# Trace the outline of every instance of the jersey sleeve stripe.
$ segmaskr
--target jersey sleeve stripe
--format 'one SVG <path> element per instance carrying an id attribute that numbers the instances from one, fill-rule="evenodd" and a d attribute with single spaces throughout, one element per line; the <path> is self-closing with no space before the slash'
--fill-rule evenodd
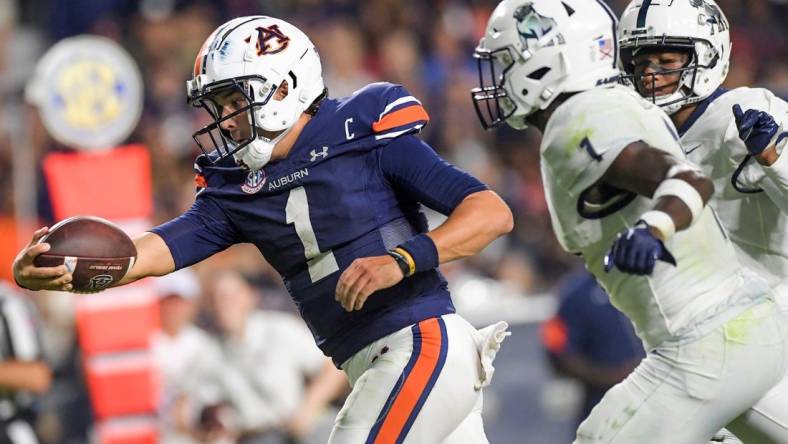
<path id="1" fill-rule="evenodd" d="M 372 124 L 372 128 L 375 133 L 380 133 L 395 128 L 406 125 L 429 121 L 429 117 L 425 109 L 420 104 L 415 104 L 390 113 L 380 119 Z"/>
<path id="2" fill-rule="evenodd" d="M 419 100 L 412 96 L 405 96 L 400 98 L 388 104 L 384 109 L 379 116 L 378 120 L 379 120 L 390 111 L 394 108 L 398 106 L 406 103 L 413 102 L 419 105 L 423 105 Z"/>
<path id="3" fill-rule="evenodd" d="M 425 125 L 421 124 L 416 125 L 402 130 L 389 132 L 382 134 L 376 135 L 374 139 L 379 140 L 391 138 L 395 138 L 407 133 L 416 133 Z"/>

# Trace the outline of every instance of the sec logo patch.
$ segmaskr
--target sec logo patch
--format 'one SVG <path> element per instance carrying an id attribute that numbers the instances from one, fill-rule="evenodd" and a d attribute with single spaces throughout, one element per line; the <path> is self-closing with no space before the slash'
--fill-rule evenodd
<path id="1" fill-rule="evenodd" d="M 241 189 L 244 193 L 251 194 L 257 193 L 262 188 L 266 181 L 266 173 L 262 170 L 257 170 L 255 171 L 250 171 L 247 176 L 245 183 L 241 187 Z"/>

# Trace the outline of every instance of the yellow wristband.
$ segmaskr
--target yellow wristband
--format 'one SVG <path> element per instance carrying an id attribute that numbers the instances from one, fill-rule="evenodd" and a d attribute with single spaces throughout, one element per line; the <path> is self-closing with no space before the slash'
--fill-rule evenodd
<path id="1" fill-rule="evenodd" d="M 394 251 L 400 254 L 405 258 L 407 262 L 409 267 L 409 271 L 407 275 L 408 277 L 414 274 L 416 269 L 416 265 L 414 260 L 412 256 L 404 249 L 400 247 L 395 247 Z"/>

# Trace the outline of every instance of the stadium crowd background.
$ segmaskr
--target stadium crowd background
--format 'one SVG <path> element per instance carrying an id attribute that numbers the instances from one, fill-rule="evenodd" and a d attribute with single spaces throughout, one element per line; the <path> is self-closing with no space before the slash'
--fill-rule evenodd
<path id="1" fill-rule="evenodd" d="M 403 84 L 423 102 L 432 119 L 422 135 L 443 157 L 477 176 L 503 196 L 515 212 L 515 231 L 476 257 L 445 268 L 449 280 L 494 283 L 496 291 L 521 299 L 552 292 L 563 276 L 577 265 L 577 259 L 561 251 L 552 232 L 539 174 L 538 135 L 532 130 L 522 133 L 508 131 L 484 132 L 478 124 L 468 93 L 476 83 L 476 66 L 471 55 L 495 2 L 491 0 L 456 0 L 434 1 L 408 0 L 68 0 L 0 0 L 0 99 L 4 104 L 22 101 L 25 82 L 41 54 L 57 40 L 82 33 L 94 33 L 116 40 L 132 54 L 139 66 L 145 82 L 145 104 L 141 122 L 129 140 L 145 144 L 151 150 L 156 224 L 182 213 L 194 199 L 192 160 L 199 152 L 190 134 L 206 122 L 207 113 L 186 106 L 184 82 L 191 74 L 195 54 L 207 35 L 219 24 L 234 16 L 261 14 L 284 18 L 304 30 L 316 44 L 322 58 L 324 75 L 331 97 L 346 96 L 367 83 L 380 80 Z M 788 2 L 781 0 L 718 1 L 731 23 L 733 45 L 732 64 L 725 86 L 764 86 L 788 100 Z M 290 303 L 278 277 L 251 248 L 234 248 L 196 268 L 206 289 L 217 270 L 232 268 L 247 277 L 262 296 L 262 305 L 269 309 L 291 310 Z M 550 393 L 530 391 L 516 400 L 490 397 L 487 407 L 501 418 L 488 421 L 488 429 L 513 430 L 510 435 L 489 431 L 492 442 L 564 442 L 572 430 L 543 435 L 533 430 L 532 440 L 522 440 L 522 417 L 533 414 L 531 405 L 556 403 L 542 398 L 563 396 L 561 387 Z M 66 385 L 54 384 L 55 396 L 69 399 L 44 399 L 43 406 L 64 405 L 84 396 L 78 384 L 78 370 L 69 375 L 66 363 L 75 362 L 70 344 L 56 333 L 44 337 L 60 339 L 44 345 Z M 14 216 L 8 108 L 0 106 L 0 220 Z M 61 333 L 70 329 L 66 296 L 49 298 L 40 308 L 47 328 Z M 527 378 L 546 378 L 517 365 L 525 358 L 545 361 L 537 345 L 529 344 L 514 361 L 501 361 L 511 378 L 497 383 L 528 383 Z M 35 127 L 30 143 L 38 160 L 49 150 L 67 150 L 46 136 L 32 108 L 26 109 Z M 90 412 L 65 420 L 62 411 L 51 411 L 61 430 L 49 431 L 51 442 L 64 442 L 65 428 L 80 428 L 90 423 Z M 41 223 L 53 223 L 47 195 L 40 192 L 36 202 Z M 206 303 L 196 321 L 209 326 L 213 310 Z M 609 0 L 610 7 L 619 15 L 627 1 Z M 521 343 L 538 337 L 530 330 Z"/>

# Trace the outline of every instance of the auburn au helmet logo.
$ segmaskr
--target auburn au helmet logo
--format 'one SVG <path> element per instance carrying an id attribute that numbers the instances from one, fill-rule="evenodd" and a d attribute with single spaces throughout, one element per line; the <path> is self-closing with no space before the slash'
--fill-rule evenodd
<path id="1" fill-rule="evenodd" d="M 258 56 L 269 54 L 276 54 L 286 49 L 290 39 L 280 31 L 278 25 L 275 24 L 267 27 L 256 27 L 257 35 L 256 48 Z M 251 40 L 251 36 L 244 39 L 248 44 Z"/>

